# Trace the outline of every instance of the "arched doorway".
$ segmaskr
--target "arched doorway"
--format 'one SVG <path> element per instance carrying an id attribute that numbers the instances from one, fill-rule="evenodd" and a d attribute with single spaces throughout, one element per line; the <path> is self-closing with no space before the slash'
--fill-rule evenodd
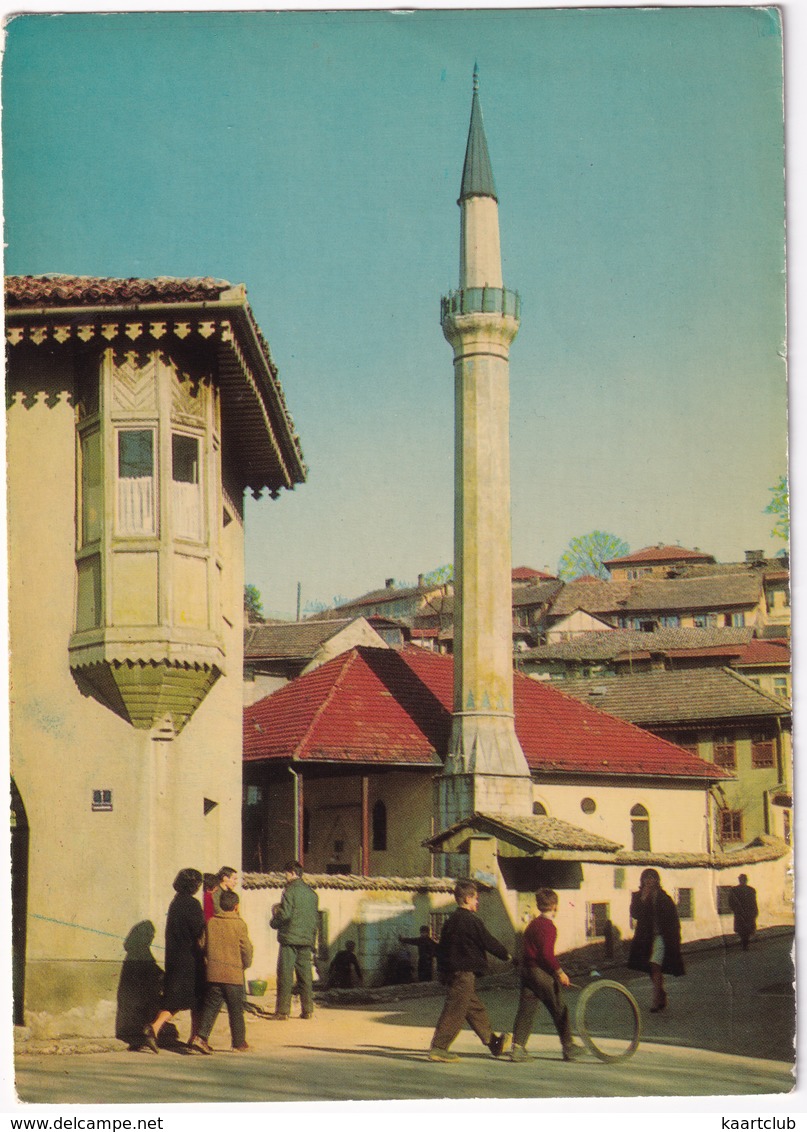
<path id="1" fill-rule="evenodd" d="M 12 937 L 12 964 L 14 1025 L 24 1026 L 24 1006 L 26 951 L 29 829 L 25 808 L 15 783 L 12 778 L 10 806 L 11 846 Z"/>

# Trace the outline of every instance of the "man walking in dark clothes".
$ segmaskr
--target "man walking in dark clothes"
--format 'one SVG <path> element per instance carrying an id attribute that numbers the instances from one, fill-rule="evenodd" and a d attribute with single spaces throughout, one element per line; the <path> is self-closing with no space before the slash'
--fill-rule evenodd
<path id="1" fill-rule="evenodd" d="M 476 884 L 470 880 L 459 880 L 453 891 L 458 908 L 446 921 L 442 931 L 437 954 L 438 968 L 448 987 L 446 1001 L 433 1036 L 429 1053 L 430 1061 L 455 1062 L 460 1058 L 448 1050 L 466 1021 L 495 1058 L 510 1047 L 510 1034 L 493 1034 L 486 1009 L 476 993 L 476 977 L 487 972 L 486 952 L 504 961 L 510 959 L 507 950 L 486 928 L 477 914 L 479 896 Z"/>
<path id="2" fill-rule="evenodd" d="M 729 905 L 734 914 L 734 930 L 741 940 L 742 950 L 748 950 L 751 937 L 755 933 L 758 914 L 758 908 L 756 890 L 748 884 L 748 878 L 746 874 L 740 874 L 738 878 L 739 884 L 730 890 L 729 897 Z"/>

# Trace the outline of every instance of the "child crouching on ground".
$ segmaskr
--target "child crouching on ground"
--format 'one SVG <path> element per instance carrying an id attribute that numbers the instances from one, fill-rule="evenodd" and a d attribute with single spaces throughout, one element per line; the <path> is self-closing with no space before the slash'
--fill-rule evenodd
<path id="1" fill-rule="evenodd" d="M 509 1046 L 510 1034 L 493 1034 L 486 1009 L 476 993 L 475 979 L 487 971 L 486 951 L 507 962 L 509 956 L 506 948 L 490 934 L 476 913 L 479 901 L 477 886 L 472 880 L 459 880 L 453 892 L 459 908 L 447 918 L 444 924 L 437 950 L 438 969 L 443 980 L 448 983 L 447 997 L 432 1040 L 429 1056 L 431 1061 L 454 1062 L 460 1058 L 448 1049 L 461 1030 L 463 1021 L 467 1022 L 494 1057 L 499 1057 Z"/>
<path id="2" fill-rule="evenodd" d="M 238 911 L 239 899 L 237 892 L 223 889 L 220 896 L 219 911 L 207 922 L 205 946 L 207 989 L 198 1033 L 190 1043 L 192 1049 L 203 1054 L 213 1053 L 208 1040 L 223 1002 L 227 1005 L 233 1052 L 247 1052 L 244 1013 L 244 972 L 252 963 L 253 949 L 245 922 L 241 919 Z"/>
<path id="3" fill-rule="evenodd" d="M 517 1013 L 513 1028 L 513 1046 L 510 1056 L 512 1061 L 528 1061 L 526 1047 L 539 1000 L 544 1003 L 551 1015 L 561 1042 L 564 1061 L 572 1061 L 583 1053 L 583 1048 L 573 1042 L 568 1008 L 564 1001 L 561 988 L 570 986 L 570 981 L 554 954 L 557 930 L 553 922 L 558 909 L 558 894 L 553 890 L 543 887 L 535 894 L 539 914 L 527 927 L 522 940 L 521 979 L 521 990 Z"/>

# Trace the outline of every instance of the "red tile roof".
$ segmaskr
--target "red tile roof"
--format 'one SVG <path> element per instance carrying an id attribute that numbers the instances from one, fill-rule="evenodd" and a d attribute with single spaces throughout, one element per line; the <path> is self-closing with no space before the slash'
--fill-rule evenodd
<path id="1" fill-rule="evenodd" d="M 788 640 L 775 638 L 771 639 L 761 639 L 753 638 L 742 650 L 735 664 L 740 665 L 775 664 L 790 664 L 790 645 Z"/>
<path id="2" fill-rule="evenodd" d="M 556 580 L 556 576 L 530 567 L 520 566 L 512 569 L 512 580 L 516 582 L 529 581 L 537 579 L 540 580 Z"/>
<path id="3" fill-rule="evenodd" d="M 7 308 L 102 305 L 153 302 L 195 302 L 218 299 L 221 294 L 233 287 L 229 282 L 210 278 L 184 278 L 160 277 L 152 279 L 132 278 L 123 279 L 53 274 L 30 276 L 8 276 L 5 280 L 5 300 Z"/>
<path id="4" fill-rule="evenodd" d="M 688 561 L 714 562 L 714 556 L 698 550 L 692 550 L 678 546 L 662 546 L 647 547 L 633 553 L 607 561 L 603 564 L 609 567 L 616 565 L 622 566 L 637 563 L 660 563 Z"/>
<path id="5" fill-rule="evenodd" d="M 439 765 L 447 749 L 450 732 L 453 691 L 453 658 L 414 648 L 397 651 L 357 647 L 244 709 L 244 758 L 248 760 L 286 759 Z M 732 776 L 687 751 L 542 683 L 517 674 L 514 678 L 516 731 L 531 770 L 541 773 L 622 775 L 711 780 Z"/>
<path id="6" fill-rule="evenodd" d="M 424 765 L 437 765 L 436 748 L 445 749 L 451 722 L 439 700 L 416 677 L 396 650 L 353 648 L 244 709 L 244 760 L 281 758 Z"/>

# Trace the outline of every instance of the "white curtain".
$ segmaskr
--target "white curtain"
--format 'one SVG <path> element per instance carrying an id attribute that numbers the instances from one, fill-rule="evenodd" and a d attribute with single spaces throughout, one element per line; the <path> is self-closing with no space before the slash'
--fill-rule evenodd
<path id="1" fill-rule="evenodd" d="M 154 495 L 154 481 L 152 476 L 133 478 L 118 478 L 118 533 L 124 535 L 155 534 Z"/>

